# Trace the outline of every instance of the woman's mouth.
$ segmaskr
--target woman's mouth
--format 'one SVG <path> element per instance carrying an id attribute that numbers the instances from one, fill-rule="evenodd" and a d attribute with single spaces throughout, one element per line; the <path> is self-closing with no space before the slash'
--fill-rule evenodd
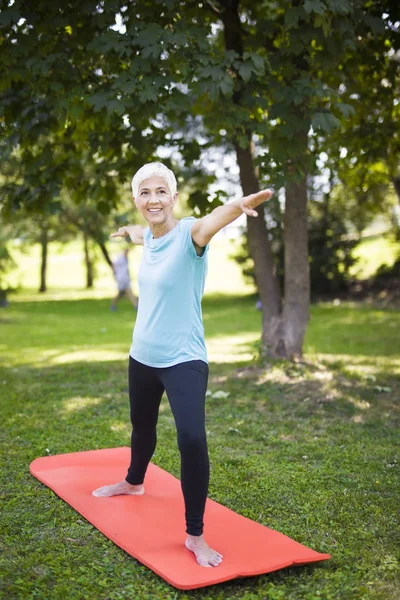
<path id="1" fill-rule="evenodd" d="M 152 213 L 157 213 L 161 211 L 163 209 L 161 208 L 149 208 L 148 211 Z"/>

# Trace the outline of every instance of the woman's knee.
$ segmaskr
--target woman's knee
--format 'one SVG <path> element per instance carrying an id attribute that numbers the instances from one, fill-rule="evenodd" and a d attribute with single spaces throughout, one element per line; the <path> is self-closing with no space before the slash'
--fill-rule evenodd
<path id="1" fill-rule="evenodd" d="M 206 436 L 205 432 L 195 432 L 183 431 L 178 433 L 178 446 L 181 454 L 197 454 L 207 453 L 207 443 Z"/>

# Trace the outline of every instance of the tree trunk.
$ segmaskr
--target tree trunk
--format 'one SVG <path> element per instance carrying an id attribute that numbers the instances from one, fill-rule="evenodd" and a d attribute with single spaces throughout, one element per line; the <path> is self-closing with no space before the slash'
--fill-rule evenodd
<path id="1" fill-rule="evenodd" d="M 280 346 L 274 340 L 281 337 L 281 321 L 280 317 L 281 303 L 278 280 L 272 250 L 264 217 L 264 207 L 260 206 L 257 210 L 259 218 L 247 218 L 247 230 L 250 254 L 254 262 L 255 274 L 257 285 L 262 306 L 262 339 L 263 353 L 281 357 L 280 352 L 275 350 Z M 247 132 L 248 145 L 243 149 L 234 139 L 234 144 L 240 173 L 240 177 L 243 194 L 247 195 L 259 191 L 259 182 L 257 173 L 254 163 L 254 146 L 252 140 L 251 133 Z M 224 26 L 224 39 L 226 51 L 233 50 L 243 57 L 242 28 L 240 20 L 238 5 L 238 0 L 224 0 L 224 10 L 221 16 Z M 241 97 L 246 85 L 242 82 L 242 88 L 237 89 L 233 96 L 233 102 L 237 107 L 241 107 Z"/>
<path id="2" fill-rule="evenodd" d="M 47 269 L 48 244 L 48 232 L 46 227 L 42 226 L 40 241 L 41 247 L 41 258 L 40 279 L 40 283 L 39 292 L 43 293 L 47 291 L 46 279 Z"/>
<path id="3" fill-rule="evenodd" d="M 281 304 L 278 279 L 276 273 L 275 264 L 264 216 L 264 208 L 262 204 L 257 210 L 259 217 L 255 218 L 251 217 L 247 218 L 248 239 L 250 254 L 254 262 L 255 274 L 258 290 L 262 306 L 262 338 L 263 350 L 266 354 L 281 355 L 276 350 L 277 344 L 273 341 L 280 336 L 281 322 L 280 316 Z M 242 149 L 239 145 L 235 145 L 236 154 L 239 167 L 241 184 L 244 196 L 259 191 L 259 183 L 253 160 L 253 145 L 250 140 L 248 149 Z"/>
<path id="4" fill-rule="evenodd" d="M 294 358 L 301 355 L 303 339 L 308 318 L 310 285 L 309 275 L 307 221 L 307 197 L 306 174 L 300 182 L 290 181 L 286 190 L 285 231 L 285 305 L 282 313 L 279 288 L 272 251 L 264 218 L 264 206 L 257 208 L 259 218 L 247 218 L 249 247 L 254 263 L 257 284 L 262 305 L 262 344 L 264 353 L 276 357 Z M 219 14 L 224 26 L 225 50 L 233 50 L 243 58 L 243 34 L 239 11 L 239 0 L 222 0 L 223 12 Z M 254 163 L 254 154 L 251 133 L 247 132 L 248 145 L 244 150 L 234 141 L 243 192 L 245 196 L 259 190 L 259 183 Z M 302 131 L 297 134 L 300 150 L 296 159 L 296 166 L 302 165 L 308 149 L 307 124 L 304 114 L 300 114 L 304 123 Z M 237 108 L 242 107 L 242 96 L 246 86 L 237 73 L 237 79 L 242 85 L 237 87 L 232 99 Z M 298 61 L 301 68 L 307 68 L 308 63 L 299 57 Z M 294 112 L 302 112 L 302 108 L 294 107 Z"/>
<path id="5" fill-rule="evenodd" d="M 290 359 L 301 357 L 305 331 L 309 318 L 310 290 L 310 282 L 308 246 L 307 207 L 307 181 L 305 173 L 300 181 L 289 181 L 286 187 L 286 197 L 284 223 L 285 263 L 284 275 L 285 279 L 285 297 L 283 313 L 285 354 Z"/>
<path id="6" fill-rule="evenodd" d="M 86 288 L 89 289 L 93 287 L 93 264 L 90 256 L 89 247 L 89 239 L 86 230 L 83 232 L 84 246 L 85 265 L 86 269 Z"/>
<path id="7" fill-rule="evenodd" d="M 83 226 L 81 221 L 75 216 L 68 211 L 64 209 L 64 214 L 69 222 L 73 223 L 76 227 L 84 233 L 86 232 L 99 246 L 105 259 L 109 266 L 113 269 L 112 262 L 107 250 L 105 244 L 102 239 L 98 237 L 99 233 L 89 227 L 87 223 Z"/>
<path id="8" fill-rule="evenodd" d="M 104 242 L 102 240 L 95 238 L 94 237 L 95 240 L 98 244 L 101 250 L 106 261 L 113 270 L 113 266 L 112 261 L 109 255 L 106 247 Z"/>

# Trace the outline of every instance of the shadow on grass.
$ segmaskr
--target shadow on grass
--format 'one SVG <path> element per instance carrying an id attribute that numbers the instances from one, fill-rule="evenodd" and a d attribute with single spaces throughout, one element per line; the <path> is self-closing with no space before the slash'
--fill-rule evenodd
<path id="1" fill-rule="evenodd" d="M 10 369 L 0 369 L 0 380 L 3 384 L 2 419 L 8 436 L 22 440 L 29 446 L 31 458 L 44 453 L 47 447 L 56 453 L 129 444 L 130 429 L 127 372 L 128 360 L 94 362 L 78 361 L 55 365 L 48 364 L 40 367 L 23 365 Z M 210 364 L 209 389 L 211 393 L 221 390 L 229 392 L 229 398 L 214 400 L 211 396 L 207 401 L 207 411 L 210 422 L 215 418 L 224 420 L 223 413 L 245 414 L 245 422 L 251 426 L 256 425 L 258 419 L 268 419 L 272 413 L 280 421 L 286 419 L 292 424 L 307 423 L 307 419 L 322 418 L 326 424 L 349 420 L 355 426 L 380 427 L 384 421 L 389 429 L 395 428 L 398 415 L 398 387 L 393 387 L 389 393 L 378 393 L 374 384 L 359 378 L 350 380 L 341 374 L 329 370 L 315 371 L 298 365 L 294 367 L 286 363 L 276 363 L 273 368 L 255 364 L 246 366 L 243 362 L 233 363 Z M 173 432 L 173 419 L 165 395 L 160 410 L 160 424 Z"/>
<path id="2" fill-rule="evenodd" d="M 355 406 L 345 394 L 349 389 L 342 375 L 311 379 L 313 372 L 283 363 L 267 369 L 255 364 L 245 367 L 240 363 L 211 364 L 210 390 L 230 392 L 227 398 L 207 398 L 207 425 L 212 466 L 211 497 L 243 515 L 285 533 L 302 543 L 337 556 L 323 565 L 289 569 L 265 576 L 244 579 L 189 593 L 191 598 L 240 598 L 244 596 L 260 600 L 280 586 L 281 597 L 304 597 L 333 586 L 333 597 L 340 597 L 342 582 L 362 587 L 364 578 L 375 581 L 384 574 L 378 559 L 376 540 L 385 545 L 385 553 L 395 552 L 395 504 L 393 445 L 395 431 L 392 416 L 386 417 L 386 395 L 379 396 L 368 406 Z M 15 553 L 6 578 L 13 587 L 15 564 L 23 574 L 24 584 L 45 594 L 49 580 L 30 579 L 32 574 L 25 572 L 30 561 L 35 568 L 52 560 L 60 563 L 59 572 L 53 570 L 48 576 L 53 585 L 60 585 L 65 577 L 65 555 L 77 569 L 82 564 L 88 569 L 90 586 L 98 585 L 98 572 L 106 578 L 110 572 L 116 582 L 116 571 L 124 571 L 137 586 L 145 583 L 149 596 L 169 598 L 170 587 L 106 540 L 88 524 L 82 523 L 75 512 L 29 476 L 29 463 L 38 456 L 129 445 L 130 432 L 126 361 L 76 362 L 43 366 L 19 365 L 12 369 L 0 369 L 0 382 L 5 381 L 1 403 L 3 430 L 1 441 L 7 461 L 1 475 L 8 535 L 17 540 L 22 527 L 25 546 L 34 558 Z M 165 397 L 159 419 L 159 438 L 154 462 L 179 478 L 179 458 L 173 419 Z M 101 591 L 94 587 L 97 593 L 87 597 L 109 598 L 107 590 Z M 360 401 L 365 401 L 366 389 L 359 387 Z M 352 420 L 356 414 L 366 415 L 364 421 Z M 121 576 L 121 589 L 125 589 L 126 576 Z M 347 564 L 353 565 L 350 573 L 346 572 Z M 340 565 L 339 583 L 335 578 Z M 80 582 L 71 584 L 76 589 Z"/>

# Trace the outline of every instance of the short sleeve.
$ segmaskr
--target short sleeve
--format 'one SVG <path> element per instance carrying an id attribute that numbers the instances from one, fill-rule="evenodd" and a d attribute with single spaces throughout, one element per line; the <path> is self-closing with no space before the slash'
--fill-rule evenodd
<path id="1" fill-rule="evenodd" d="M 197 261 L 204 261 L 208 251 L 209 245 L 205 246 L 203 254 L 200 256 L 197 255 L 191 233 L 192 228 L 197 219 L 194 217 L 188 217 L 180 220 L 180 228 L 181 226 L 180 236 L 182 241 L 184 252 L 191 258 Z"/>

